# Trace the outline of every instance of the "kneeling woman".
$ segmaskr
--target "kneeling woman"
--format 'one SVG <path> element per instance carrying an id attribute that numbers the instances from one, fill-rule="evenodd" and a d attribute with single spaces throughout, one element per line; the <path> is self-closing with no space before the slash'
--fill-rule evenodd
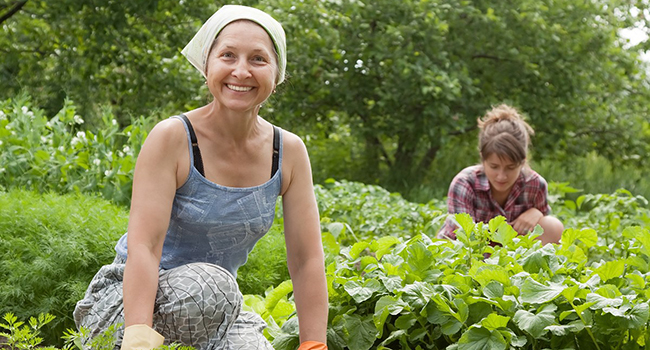
<path id="1" fill-rule="evenodd" d="M 479 130 L 479 149 L 482 163 L 464 169 L 455 176 L 449 188 L 447 205 L 449 214 L 467 213 L 477 222 L 487 222 L 498 215 L 504 216 L 509 224 L 520 234 L 529 233 L 538 223 L 545 232 L 538 238 L 544 243 L 558 243 L 565 226 L 556 218 L 550 215 L 551 209 L 547 200 L 547 183 L 544 178 L 531 169 L 526 162 L 530 137 L 534 133 L 532 129 L 522 118 L 516 109 L 506 105 L 500 105 L 489 111 L 484 118 L 478 120 Z M 450 215 L 438 234 L 438 237 L 454 239 L 457 226 Z"/>
<path id="2" fill-rule="evenodd" d="M 122 350 L 151 349 L 174 342 L 204 350 L 235 349 L 273 349 L 262 333 L 267 324 L 256 313 L 242 311 L 243 298 L 236 282 L 237 269 L 244 263 L 256 243 L 270 228 L 274 219 L 277 196 L 282 196 L 287 261 L 293 284 L 302 350 L 325 349 L 328 308 L 326 280 L 318 211 L 312 183 L 311 167 L 305 145 L 298 136 L 273 125 L 258 115 L 261 106 L 284 79 L 286 64 L 286 38 L 280 23 L 264 12 L 250 7 L 225 5 L 209 19 L 182 52 L 203 75 L 213 98 L 207 105 L 162 121 L 149 134 L 138 157 L 135 169 L 128 232 L 117 243 L 115 261 L 101 269 L 90 284 L 83 300 L 78 302 L 74 314 L 76 324 L 89 330 L 92 337 L 113 325 L 124 323 L 125 328 L 118 329 L 118 341 Z"/>

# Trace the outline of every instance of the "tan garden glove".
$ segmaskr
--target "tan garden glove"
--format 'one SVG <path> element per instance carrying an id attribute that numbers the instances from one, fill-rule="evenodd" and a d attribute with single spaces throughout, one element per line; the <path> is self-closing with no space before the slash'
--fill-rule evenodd
<path id="1" fill-rule="evenodd" d="M 136 324 L 125 328 L 121 348 L 121 350 L 150 350 L 159 347 L 163 345 L 164 337 L 147 325 L 143 324 Z"/>
<path id="2" fill-rule="evenodd" d="M 306 341 L 301 343 L 299 348 L 297 349 L 300 350 L 326 350 L 328 349 L 327 345 L 321 342 L 313 341 Z"/>

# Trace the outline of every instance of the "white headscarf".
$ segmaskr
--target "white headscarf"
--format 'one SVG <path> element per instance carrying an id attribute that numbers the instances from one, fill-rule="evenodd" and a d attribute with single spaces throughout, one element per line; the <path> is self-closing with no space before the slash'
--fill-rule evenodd
<path id="1" fill-rule="evenodd" d="M 181 52 L 190 62 L 196 68 L 207 78 L 206 73 L 206 63 L 212 44 L 216 37 L 225 26 L 234 21 L 243 19 L 252 21 L 264 28 L 269 35 L 273 42 L 277 53 L 278 67 L 278 76 L 276 80 L 278 85 L 283 82 L 286 68 L 286 38 L 285 33 L 280 23 L 264 12 L 255 8 L 237 5 L 225 5 L 212 15 L 204 24 Z"/>

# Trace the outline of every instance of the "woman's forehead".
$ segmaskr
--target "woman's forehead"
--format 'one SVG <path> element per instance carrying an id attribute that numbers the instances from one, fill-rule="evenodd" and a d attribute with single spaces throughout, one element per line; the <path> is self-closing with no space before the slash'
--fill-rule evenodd
<path id="1" fill-rule="evenodd" d="M 273 51 L 273 41 L 264 28 L 254 22 L 247 20 L 239 20 L 231 23 L 224 27 L 220 33 L 216 36 L 216 44 L 231 45 L 242 43 L 249 44 L 257 42 L 261 43 L 267 48 Z"/>

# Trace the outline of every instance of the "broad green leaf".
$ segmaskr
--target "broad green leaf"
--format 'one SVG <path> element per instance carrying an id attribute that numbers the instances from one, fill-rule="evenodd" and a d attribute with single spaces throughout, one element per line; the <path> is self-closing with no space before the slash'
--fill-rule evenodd
<path id="1" fill-rule="evenodd" d="M 386 236 L 378 239 L 376 242 L 377 247 L 375 251 L 377 259 L 380 260 L 383 256 L 391 251 L 393 246 L 397 245 L 397 244 L 401 243 L 400 239 L 396 237 L 392 236 Z M 373 244 L 374 246 L 374 241 Z"/>
<path id="2" fill-rule="evenodd" d="M 329 223 L 327 226 L 327 230 L 336 238 L 338 238 L 345 228 L 345 224 L 338 222 L 332 222 L 334 223 Z"/>
<path id="3" fill-rule="evenodd" d="M 483 289 L 483 294 L 490 299 L 499 299 L 503 297 L 504 293 L 504 289 L 503 285 L 499 282 L 495 281 L 490 281 Z"/>
<path id="4" fill-rule="evenodd" d="M 470 244 L 469 238 L 473 231 L 474 231 L 475 225 L 472 218 L 469 214 L 465 213 L 455 214 L 454 217 L 456 221 L 460 227 L 456 232 L 457 239 L 468 247 Z"/>
<path id="5" fill-rule="evenodd" d="M 571 333 L 578 333 L 582 331 L 585 327 L 581 320 L 576 320 L 564 325 L 551 325 L 545 328 L 556 336 L 562 337 L 567 335 Z"/>
<path id="6" fill-rule="evenodd" d="M 546 328 L 555 322 L 555 315 L 554 313 L 556 309 L 555 305 L 551 304 L 543 308 L 536 314 L 530 312 L 525 310 L 520 310 L 515 313 L 513 320 L 519 328 L 527 332 L 535 339 L 540 339 L 547 332 Z"/>
<path id="7" fill-rule="evenodd" d="M 499 225 L 497 230 L 492 232 L 490 236 L 491 240 L 499 243 L 505 246 L 509 244 L 518 234 L 511 226 L 504 222 Z M 504 218 L 499 216 L 496 218 Z M 505 221 L 505 217 L 503 220 Z M 491 220 L 490 223 L 491 225 Z"/>
<path id="8" fill-rule="evenodd" d="M 334 254 L 338 254 L 340 250 L 340 246 L 336 239 L 332 234 L 331 232 L 323 232 L 321 236 L 322 236 L 322 240 L 323 246 L 325 251 Z"/>
<path id="9" fill-rule="evenodd" d="M 605 307 L 601 310 L 604 312 L 609 313 L 616 317 L 620 318 L 626 321 L 624 326 L 627 328 L 637 328 L 643 326 L 648 320 L 650 312 L 649 308 L 647 303 L 641 303 L 631 307 L 628 305 L 623 305 L 618 308 L 614 307 Z"/>
<path id="10" fill-rule="evenodd" d="M 491 331 L 485 328 L 473 326 L 463 334 L 458 342 L 458 350 L 505 350 L 507 347 L 507 343 L 502 334 L 498 331 Z"/>
<path id="11" fill-rule="evenodd" d="M 623 231 L 623 235 L 626 237 L 636 239 L 640 244 L 640 252 L 646 256 L 650 257 L 650 232 L 647 228 L 638 226 L 634 226 L 630 227 L 626 227 Z"/>
<path id="12" fill-rule="evenodd" d="M 566 286 L 553 284 L 554 285 L 544 285 L 536 281 L 531 278 L 527 278 L 522 285 L 520 299 L 522 302 L 534 304 L 542 304 L 553 300 L 562 293 Z"/>
<path id="13" fill-rule="evenodd" d="M 614 285 L 612 284 L 606 284 L 598 287 L 595 292 L 596 293 L 607 298 L 614 298 L 618 297 L 622 295 L 621 291 Z"/>
<path id="14" fill-rule="evenodd" d="M 387 309 L 391 315 L 396 315 L 406 308 L 409 309 L 409 305 L 402 300 L 398 297 L 389 295 L 387 295 L 380 298 L 375 305 L 375 313 L 383 309 Z"/>
<path id="15" fill-rule="evenodd" d="M 559 253 L 567 258 L 569 262 L 576 263 L 584 265 L 587 261 L 587 257 L 583 249 L 575 245 L 571 245 L 567 247 L 563 245 L 559 252 Z"/>
<path id="16" fill-rule="evenodd" d="M 495 313 L 490 314 L 480 322 L 482 326 L 491 331 L 501 328 L 506 328 L 509 321 L 510 321 L 510 317 L 504 316 L 499 315 Z"/>
<path id="17" fill-rule="evenodd" d="M 469 315 L 469 308 L 467 304 L 464 300 L 460 298 L 456 298 L 455 300 L 454 298 L 454 303 L 458 311 L 457 313 L 458 315 L 458 320 L 463 323 L 465 323 Z"/>
<path id="18" fill-rule="evenodd" d="M 510 276 L 507 269 L 501 266 L 497 265 L 491 265 L 476 263 L 469 272 L 469 275 L 480 284 L 484 286 L 493 281 L 498 282 L 505 286 L 510 286 Z"/>
<path id="19" fill-rule="evenodd" d="M 281 298 L 287 295 L 293 291 L 293 286 L 291 280 L 286 280 L 276 287 L 270 292 L 266 296 L 265 304 L 267 312 L 272 313 Z"/>
<path id="20" fill-rule="evenodd" d="M 637 275 L 637 271 L 633 272 L 635 273 L 629 273 L 625 275 L 625 277 L 629 282 L 631 287 L 634 288 L 641 289 L 645 289 L 646 285 L 646 282 L 644 278 L 638 274 Z"/>
<path id="21" fill-rule="evenodd" d="M 504 216 L 499 215 L 489 220 L 488 225 L 490 232 L 495 232 L 499 229 L 502 224 L 507 224 L 506 219 Z"/>
<path id="22" fill-rule="evenodd" d="M 620 277 L 624 273 L 625 267 L 625 260 L 615 260 L 607 262 L 600 266 L 595 270 L 600 277 L 603 282 L 605 282 L 613 278 Z"/>
<path id="23" fill-rule="evenodd" d="M 402 279 L 398 276 L 381 276 L 379 278 L 387 290 L 393 292 L 401 288 L 403 283 Z"/>
<path id="24" fill-rule="evenodd" d="M 431 299 L 437 300 L 441 299 L 440 295 L 435 292 L 430 286 L 429 284 L 415 281 L 414 283 L 405 286 L 400 290 L 403 294 L 402 295 L 402 299 L 410 305 L 414 309 L 420 308 L 425 306 Z"/>
<path id="25" fill-rule="evenodd" d="M 411 313 L 407 313 L 400 316 L 395 320 L 395 325 L 398 329 L 407 330 L 413 326 L 417 320 L 416 316 Z"/>
<path id="26" fill-rule="evenodd" d="M 568 287 L 562 291 L 562 296 L 566 298 L 568 302 L 572 303 L 576 296 L 576 293 L 580 290 L 579 286 L 575 285 L 573 286 Z"/>
<path id="27" fill-rule="evenodd" d="M 612 306 L 615 307 L 621 306 L 623 304 L 623 300 L 621 297 L 611 298 L 607 298 L 598 294 L 594 293 L 589 293 L 586 298 L 586 302 L 591 304 L 590 308 L 593 310 L 603 309 L 603 308 Z"/>
<path id="28" fill-rule="evenodd" d="M 408 265 L 412 268 L 413 272 L 419 274 L 423 273 L 429 270 L 433 262 L 432 253 L 428 250 L 424 244 L 420 242 L 416 242 L 409 247 L 408 250 L 409 255 L 407 261 Z"/>
<path id="29" fill-rule="evenodd" d="M 441 330 L 443 334 L 448 335 L 453 335 L 457 333 L 462 329 L 463 323 L 455 319 L 451 318 L 450 318 L 448 322 L 443 323 L 441 326 Z"/>
<path id="30" fill-rule="evenodd" d="M 373 320 L 375 326 L 378 331 L 378 337 L 382 337 L 383 335 L 384 326 L 388 317 L 390 314 L 388 308 L 384 307 L 383 308 L 376 310 L 374 315 Z"/>
<path id="31" fill-rule="evenodd" d="M 369 350 L 374 343 L 378 332 L 374 325 L 371 315 L 363 317 L 359 315 L 346 315 L 343 316 L 345 321 L 345 326 L 348 335 L 347 340 L 348 341 L 347 345 L 350 350 Z"/>
<path id="32" fill-rule="evenodd" d="M 382 285 L 378 280 L 374 279 L 369 279 L 360 284 L 358 281 L 349 281 L 345 283 L 344 288 L 349 295 L 356 301 L 354 302 L 360 303 L 368 299 L 376 292 L 382 291 Z"/>
<path id="33" fill-rule="evenodd" d="M 358 242 L 353 245 L 350 250 L 349 255 L 352 260 L 354 260 L 358 258 L 361 253 L 362 252 L 371 245 L 369 244 L 371 243 L 364 241 L 360 242 Z"/>
<path id="34" fill-rule="evenodd" d="M 561 241 L 561 246 L 566 247 L 573 244 L 577 241 L 581 241 L 587 248 L 592 247 L 597 244 L 598 238 L 596 231 L 592 229 L 588 228 L 584 228 L 579 230 L 571 228 L 566 228 L 562 234 Z"/>

